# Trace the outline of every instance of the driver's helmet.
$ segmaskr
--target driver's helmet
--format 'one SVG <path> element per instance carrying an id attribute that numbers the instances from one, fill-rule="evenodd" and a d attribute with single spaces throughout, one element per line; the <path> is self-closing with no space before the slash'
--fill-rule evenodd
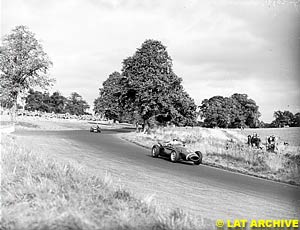
<path id="1" fill-rule="evenodd" d="M 181 144 L 182 144 L 182 141 L 176 138 L 174 138 L 172 142 L 174 144 L 178 144 L 176 145 Z"/>

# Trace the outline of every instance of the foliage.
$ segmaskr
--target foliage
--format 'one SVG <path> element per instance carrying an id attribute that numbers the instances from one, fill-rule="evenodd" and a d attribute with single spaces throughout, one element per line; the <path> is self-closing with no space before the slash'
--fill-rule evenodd
<path id="1" fill-rule="evenodd" d="M 100 112 L 105 111 L 105 115 L 109 118 L 118 119 L 122 119 L 126 118 L 130 120 L 141 121 L 148 123 L 151 121 L 162 123 L 171 122 L 178 125 L 190 125 L 194 123 L 196 118 L 196 106 L 193 100 L 183 89 L 181 84 L 182 80 L 172 71 L 172 60 L 167 51 L 165 46 L 159 41 L 151 40 L 146 40 L 134 55 L 123 60 L 122 74 L 113 73 L 104 83 L 99 96 L 95 101 L 95 111 Z"/>
<path id="2" fill-rule="evenodd" d="M 48 92 L 44 92 L 44 93 L 30 89 L 29 93 L 25 99 L 25 109 L 29 111 L 37 111 L 51 113 L 51 112 L 56 113 L 68 113 L 74 115 L 81 115 L 86 114 L 85 110 L 89 108 L 89 106 L 85 100 L 79 94 L 75 92 L 72 93 L 69 98 L 66 98 L 58 92 L 55 92 L 50 96 Z"/>
<path id="3" fill-rule="evenodd" d="M 48 92 L 43 93 L 39 91 L 35 91 L 32 89 L 30 89 L 25 99 L 25 106 L 24 108 L 29 111 L 38 111 L 50 113 L 49 112 L 59 113 L 63 113 L 65 112 L 66 98 L 59 93 L 60 92 L 55 92 L 50 96 Z"/>
<path id="4" fill-rule="evenodd" d="M 122 112 L 122 109 L 119 102 L 121 94 L 122 89 L 121 86 L 121 74 L 118 72 L 112 72 L 114 73 L 110 74 L 107 80 L 103 82 L 103 88 L 99 88 L 99 96 L 94 102 L 94 109 L 96 113 L 101 114 L 102 114 L 109 119 L 116 120 L 119 118 Z"/>
<path id="5" fill-rule="evenodd" d="M 50 98 L 49 93 L 46 92 L 44 93 L 30 89 L 29 91 L 29 95 L 25 98 L 25 103 L 26 103 L 24 108 L 29 111 L 36 111 L 47 112 L 51 112 Z"/>
<path id="6" fill-rule="evenodd" d="M 17 98 L 20 93 L 32 87 L 38 86 L 44 88 L 50 86 L 53 80 L 48 77 L 48 70 L 52 64 L 48 56 L 44 51 L 42 46 L 35 37 L 35 36 L 26 26 L 18 26 L 9 34 L 4 36 L 2 43 L 3 44 L 0 48 L 0 61 L 1 79 L 0 83 L 1 91 L 1 99 L 4 95 L 4 101 L 12 100 L 12 104 L 3 103 L 10 107 L 14 107 L 14 111 L 16 108 Z"/>
<path id="7" fill-rule="evenodd" d="M 281 111 L 279 110 L 274 112 L 274 116 L 275 120 L 272 121 L 271 126 L 274 127 L 282 127 L 287 126 L 296 127 L 300 127 L 300 114 L 299 112 L 294 115 L 292 112 L 288 111 Z"/>
<path id="8" fill-rule="evenodd" d="M 69 114 L 76 115 L 81 115 L 86 114 L 86 110 L 90 107 L 89 106 L 86 101 L 82 98 L 82 96 L 75 92 L 73 92 L 67 100 L 66 106 L 65 108 L 65 112 L 68 112 Z"/>
<path id="9" fill-rule="evenodd" d="M 58 113 L 63 113 L 65 112 L 66 102 L 67 104 L 67 99 L 62 95 L 58 92 L 54 92 L 50 97 L 50 101 L 52 109 L 51 108 L 51 112 Z"/>
<path id="10" fill-rule="evenodd" d="M 293 126 L 298 127 L 300 127 L 300 112 L 299 112 L 295 114 L 294 113 Z"/>
<path id="11" fill-rule="evenodd" d="M 209 99 L 204 99 L 199 107 L 201 117 L 204 118 L 204 126 L 209 127 L 233 128 L 240 127 L 258 127 L 259 123 L 258 119 L 260 115 L 258 108 L 255 101 L 248 98 L 248 95 L 244 94 L 239 94 L 235 93 L 230 97 L 215 96 Z"/>

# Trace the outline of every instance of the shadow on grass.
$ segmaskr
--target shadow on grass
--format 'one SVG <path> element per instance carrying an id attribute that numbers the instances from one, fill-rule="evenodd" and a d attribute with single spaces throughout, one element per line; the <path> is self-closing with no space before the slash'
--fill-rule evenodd
<path id="1" fill-rule="evenodd" d="M 28 128 L 40 128 L 40 126 L 38 125 L 27 122 L 17 122 L 16 125 L 19 126 L 25 127 Z"/>
<path id="2" fill-rule="evenodd" d="M 14 124 L 10 121 L 0 121 L 0 125 L 3 126 L 8 126 Z"/>

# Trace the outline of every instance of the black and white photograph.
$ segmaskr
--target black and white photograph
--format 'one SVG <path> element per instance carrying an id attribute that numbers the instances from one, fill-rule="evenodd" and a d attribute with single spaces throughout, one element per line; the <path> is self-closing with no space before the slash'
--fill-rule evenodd
<path id="1" fill-rule="evenodd" d="M 300 229 L 300 0 L 0 0 L 1 39 L 0 46 L 0 177 L 1 181 L 0 208 L 0 230 L 229 230 L 277 230 Z"/>

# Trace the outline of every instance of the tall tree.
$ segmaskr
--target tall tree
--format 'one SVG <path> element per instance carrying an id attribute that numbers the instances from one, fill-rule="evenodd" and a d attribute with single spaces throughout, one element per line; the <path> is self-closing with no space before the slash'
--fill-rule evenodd
<path id="1" fill-rule="evenodd" d="M 0 68 L 1 72 L 0 89 L 2 94 L 3 94 L 12 101 L 12 119 L 15 120 L 15 115 L 17 104 L 17 99 L 20 93 L 32 87 L 38 86 L 44 88 L 48 87 L 54 80 L 48 77 L 48 70 L 52 64 L 48 56 L 44 51 L 42 46 L 35 37 L 35 36 L 26 26 L 18 26 L 9 34 L 4 36 L 2 43 L 3 44 L 0 48 Z"/>
<path id="2" fill-rule="evenodd" d="M 107 80 L 103 82 L 103 88 L 99 88 L 99 96 L 94 102 L 94 111 L 99 114 L 103 115 L 109 119 L 115 120 L 119 120 L 121 116 L 122 112 L 122 109 L 120 105 L 120 99 L 122 92 L 121 78 L 122 78 L 121 74 L 118 72 L 112 72 L 114 73 L 110 74 Z"/>
<path id="3" fill-rule="evenodd" d="M 86 101 L 82 98 L 82 96 L 75 92 L 73 92 L 67 100 L 65 111 L 73 115 L 82 115 L 86 114 L 86 110 L 90 107 L 89 106 Z"/>
<path id="4" fill-rule="evenodd" d="M 158 118 L 162 121 L 170 121 L 178 125 L 186 125 L 194 123 L 196 119 L 196 106 L 193 100 L 183 89 L 181 84 L 182 80 L 173 72 L 172 65 L 172 60 L 167 51 L 165 46 L 159 41 L 153 40 L 146 40 L 133 56 L 127 58 L 123 61 L 122 76 L 121 83 L 123 87 L 122 94 L 120 101 L 122 107 L 128 114 L 138 114 L 146 123 L 153 117 Z"/>

